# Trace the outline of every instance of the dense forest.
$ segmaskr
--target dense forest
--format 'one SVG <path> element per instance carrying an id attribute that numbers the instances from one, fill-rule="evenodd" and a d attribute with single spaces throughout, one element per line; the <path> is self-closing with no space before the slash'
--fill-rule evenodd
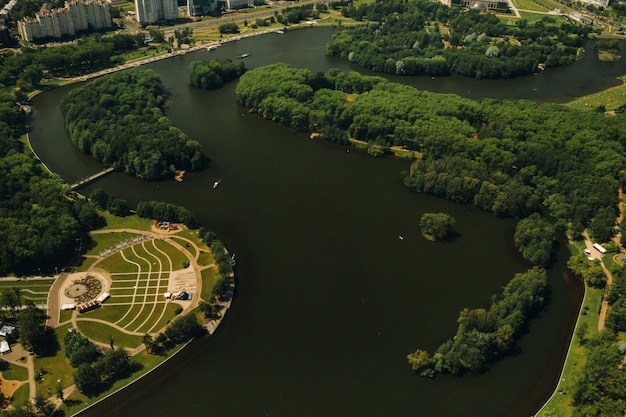
<path id="1" fill-rule="evenodd" d="M 626 140 L 626 120 L 623 115 L 609 116 L 597 112 L 573 110 L 563 105 L 547 104 L 540 105 L 524 100 L 471 100 L 452 95 L 436 94 L 389 82 L 382 78 L 330 70 L 326 74 L 291 68 L 283 63 L 251 70 L 243 75 L 236 89 L 237 98 L 251 110 L 264 117 L 303 131 L 319 131 L 325 139 L 344 144 L 352 137 L 382 147 L 401 146 L 421 152 L 421 158 L 413 163 L 405 178 L 406 185 L 418 192 L 435 194 L 457 202 L 472 203 L 499 216 L 508 216 L 521 219 L 541 210 L 555 218 L 555 228 L 578 235 L 588 224 L 593 235 L 601 240 L 611 235 L 617 212 L 617 191 L 622 177 Z M 531 243 L 520 234 L 520 242 Z M 542 259 L 537 265 L 546 265 Z M 524 226 L 533 227 L 530 221 Z"/>
<path id="2" fill-rule="evenodd" d="M 91 155 L 103 164 L 112 166 L 117 170 L 124 171 L 147 180 L 170 178 L 174 176 L 176 170 L 199 170 L 207 166 L 208 160 L 201 150 L 201 146 L 173 125 L 163 113 L 164 91 L 158 75 L 150 70 L 114 73 L 75 89 L 65 96 L 61 106 L 65 121 L 65 126 L 72 143 L 84 152 Z"/>
<path id="3" fill-rule="evenodd" d="M 559 23 L 549 16 L 531 23 L 520 19 L 515 26 L 506 25 L 495 15 L 474 10 L 466 11 L 427 0 L 377 0 L 371 3 L 351 4 L 342 8 L 343 15 L 366 23 L 355 27 L 345 29 L 334 35 L 326 50 L 329 55 L 344 57 L 361 66 L 379 72 L 402 75 L 419 75 L 442 76 L 454 73 L 470 77 L 495 79 L 516 77 L 536 72 L 539 66 L 550 67 L 572 63 L 581 51 L 582 41 L 592 30 L 591 26 L 584 27 L 568 21 Z"/>
<path id="4" fill-rule="evenodd" d="M 39 161 L 26 153 L 23 143 L 17 139 L 25 132 L 25 116 L 13 102 L 9 95 L 1 94 L 0 101 L 0 189 L 0 274 L 14 272 L 20 274 L 50 272 L 65 266 L 76 252 L 82 238 L 86 238 L 86 233 L 99 217 L 94 207 L 84 200 L 72 201 L 68 195 L 68 187 L 60 177 L 47 173 Z"/>
<path id="5" fill-rule="evenodd" d="M 189 84 L 194 87 L 208 90 L 221 88 L 224 84 L 234 80 L 243 74 L 246 70 L 244 62 L 234 63 L 232 60 L 226 59 L 224 60 L 198 61 L 192 61 L 189 70 Z"/>

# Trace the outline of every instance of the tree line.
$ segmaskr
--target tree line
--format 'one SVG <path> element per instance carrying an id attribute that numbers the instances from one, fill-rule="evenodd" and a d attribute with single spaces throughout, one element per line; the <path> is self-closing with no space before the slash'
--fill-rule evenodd
<path id="1" fill-rule="evenodd" d="M 526 325 L 528 318 L 544 305 L 547 278 L 545 270 L 536 267 L 521 274 L 517 274 L 505 287 L 501 296 L 493 298 L 489 308 L 465 309 L 461 312 L 457 321 L 459 325 L 455 336 L 444 343 L 432 355 L 420 349 L 406 356 L 412 369 L 421 375 L 431 377 L 438 373 L 445 372 L 457 375 L 468 371 L 475 372 L 482 370 L 486 364 L 509 350 Z"/>
<path id="2" fill-rule="evenodd" d="M 154 201 L 140 201 L 137 206 L 137 215 L 140 217 L 150 219 L 154 219 L 158 221 L 165 221 L 175 223 L 182 223 L 191 227 L 195 226 L 195 218 L 191 212 L 184 207 L 169 203 Z"/>
<path id="3" fill-rule="evenodd" d="M 523 19 L 515 25 L 506 25 L 495 15 L 474 10 L 467 11 L 427 0 L 421 0 L 408 2 L 401 0 L 379 0 L 358 5 L 350 4 L 342 8 L 342 15 L 367 23 L 346 29 L 334 35 L 326 49 L 328 55 L 343 57 L 362 67 L 389 74 L 443 76 L 453 73 L 470 77 L 495 79 L 516 77 L 536 72 L 540 64 L 546 67 L 553 67 L 574 62 L 581 51 L 582 41 L 593 29 L 589 26 L 583 26 L 567 22 L 557 23 L 554 18 L 547 16 L 531 24 Z"/>
<path id="4" fill-rule="evenodd" d="M 114 73 L 86 84 L 73 90 L 64 97 L 61 104 L 66 129 L 71 142 L 82 151 L 92 156 L 102 163 L 147 180 L 172 178 L 177 170 L 200 170 L 207 166 L 209 160 L 202 152 L 200 144 L 175 127 L 163 113 L 164 100 L 164 92 L 160 79 L 153 70 Z"/>

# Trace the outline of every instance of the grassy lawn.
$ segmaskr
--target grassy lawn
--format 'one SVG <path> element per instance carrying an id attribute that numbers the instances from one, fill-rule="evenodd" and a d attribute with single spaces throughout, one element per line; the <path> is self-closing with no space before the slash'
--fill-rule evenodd
<path id="1" fill-rule="evenodd" d="M 141 218 L 135 215 L 128 216 L 122 217 L 112 215 L 107 212 L 100 212 L 105 218 L 108 225 L 101 230 L 110 229 L 133 229 L 145 231 L 150 231 L 153 224 L 152 220 Z"/>
<path id="2" fill-rule="evenodd" d="M 110 232 L 112 233 L 96 234 L 92 234 L 91 236 L 96 246 L 89 250 L 88 255 L 99 255 L 103 251 L 112 248 L 116 245 L 125 242 L 129 241 L 138 236 L 137 234 L 125 232 Z"/>
<path id="3" fill-rule="evenodd" d="M 186 248 L 192 255 L 194 258 L 197 257 L 197 252 L 195 247 L 189 244 L 189 242 L 185 239 L 174 236 L 173 235 L 172 240 L 175 242 Z"/>
<path id="4" fill-rule="evenodd" d="M 140 305 L 133 305 L 130 309 L 129 313 L 120 322 L 116 322 L 117 325 L 123 328 L 127 325 L 132 321 L 134 317 L 140 313 L 141 307 Z"/>
<path id="5" fill-rule="evenodd" d="M 513 0 L 514 5 L 519 9 L 530 10 L 536 11 L 545 12 L 549 11 L 548 7 L 544 5 L 542 1 L 526 0 Z"/>
<path id="6" fill-rule="evenodd" d="M 64 337 L 70 325 L 66 325 L 55 329 L 60 346 L 60 348 L 54 357 L 36 358 L 34 364 L 36 374 L 43 370 L 43 374 L 37 383 L 37 394 L 46 398 L 55 395 L 58 380 L 64 388 L 73 383 L 73 376 L 74 370 L 65 357 Z"/>
<path id="7" fill-rule="evenodd" d="M 571 416 L 573 411 L 572 402 L 572 396 L 576 386 L 576 382 L 580 377 L 582 369 L 586 362 L 585 350 L 581 343 L 578 330 L 574 333 L 572 345 L 569 355 L 565 364 L 565 370 L 564 377 L 559 384 L 557 393 L 549 402 L 538 416 Z M 577 328 L 586 328 L 585 339 L 597 334 L 599 314 L 604 291 L 587 287 L 582 309 Z"/>
<path id="8" fill-rule="evenodd" d="M 158 250 L 165 252 L 170 262 L 167 263 L 168 259 L 162 259 L 163 265 L 163 269 L 168 270 L 171 264 L 171 269 L 174 270 L 183 269 L 183 263 L 188 263 L 189 261 L 186 255 L 176 248 L 170 244 L 164 241 L 160 240 L 154 240 L 153 243 Z M 161 252 L 157 251 L 152 248 L 155 255 L 162 257 L 163 255 Z M 185 243 L 181 246 L 185 247 Z"/>
<path id="9" fill-rule="evenodd" d="M 140 315 L 136 319 L 133 323 L 131 327 L 132 331 L 144 333 L 149 332 L 157 323 L 162 314 L 166 309 L 168 304 L 157 304 L 153 312 L 153 306 L 146 306 Z"/>
<path id="10" fill-rule="evenodd" d="M 121 296 L 123 295 L 132 296 L 134 292 L 134 290 L 131 286 L 130 288 L 111 288 L 110 293 L 111 296 Z"/>
<path id="11" fill-rule="evenodd" d="M 100 319 L 114 323 L 115 322 L 124 316 L 124 315 L 128 310 L 128 306 L 111 306 L 104 304 L 102 307 L 83 314 L 81 315 L 84 317 L 91 318 Z"/>
<path id="12" fill-rule="evenodd" d="M 130 263 L 125 260 L 119 252 L 113 255 L 112 255 L 98 263 L 98 267 L 106 270 L 110 272 L 123 273 L 138 273 L 139 271 L 136 265 Z M 129 258 L 129 256 L 126 257 Z"/>
<path id="13" fill-rule="evenodd" d="M 96 322 L 84 321 L 78 320 L 78 326 L 81 332 L 87 337 L 95 341 L 107 344 L 107 346 L 110 342 L 110 337 L 113 337 L 115 345 L 134 348 L 140 345 L 143 341 L 141 336 L 134 336 L 121 332 L 116 329 L 105 324 L 98 323 Z"/>
<path id="14" fill-rule="evenodd" d="M 217 266 L 212 267 L 208 268 L 201 271 L 202 283 L 201 298 L 206 301 L 210 301 L 211 295 L 212 290 L 214 285 L 218 278 Z"/>
<path id="15" fill-rule="evenodd" d="M 60 322 L 64 322 L 70 320 L 73 312 L 72 310 L 61 310 L 60 312 L 60 316 L 59 318 Z"/>
<path id="16" fill-rule="evenodd" d="M 174 237 L 175 239 L 180 238 L 185 238 L 190 240 L 199 246 L 203 246 L 204 244 L 200 238 L 198 236 L 198 230 L 191 230 L 187 228 L 184 228 L 184 229 L 178 232 Z"/>
<path id="17" fill-rule="evenodd" d="M 11 403 L 14 405 L 19 405 L 26 404 L 28 400 L 29 396 L 29 384 L 27 383 L 22 385 L 13 393 L 13 394 L 11 398 Z"/>
<path id="18" fill-rule="evenodd" d="M 23 279 L 25 280 L 7 281 L 0 281 L 0 292 L 6 289 L 17 288 L 21 289 L 21 298 L 23 305 L 28 301 L 32 301 L 36 303 L 46 303 L 48 292 L 54 281 L 54 279 L 32 280 Z"/>
<path id="19" fill-rule="evenodd" d="M 97 257 L 88 257 L 88 258 L 83 256 L 80 265 L 75 268 L 74 272 L 84 272 L 88 270 L 93 264 L 99 260 L 99 258 Z"/>
<path id="20" fill-rule="evenodd" d="M 604 105 L 607 111 L 615 110 L 620 106 L 626 102 L 626 84 L 624 84 L 625 76 L 617 77 L 622 81 L 621 85 L 604 90 L 599 92 L 575 99 L 567 104 L 567 106 L 578 109 L 594 110 L 599 106 Z"/>
<path id="21" fill-rule="evenodd" d="M 28 372 L 27 368 L 19 365 L 13 364 L 9 364 L 9 367 L 4 371 L 2 371 L 2 375 L 3 379 L 7 380 L 28 381 Z"/>
<path id="22" fill-rule="evenodd" d="M 197 258 L 197 261 L 198 265 L 205 266 L 213 264 L 215 262 L 211 252 L 203 252 L 205 251 L 201 252 Z"/>
<path id="23" fill-rule="evenodd" d="M 172 320 L 176 316 L 175 311 L 179 305 L 175 303 L 166 303 L 166 311 L 159 321 L 153 324 L 152 328 L 148 329 L 142 329 L 142 331 L 147 331 L 153 333 L 159 331 Z"/>

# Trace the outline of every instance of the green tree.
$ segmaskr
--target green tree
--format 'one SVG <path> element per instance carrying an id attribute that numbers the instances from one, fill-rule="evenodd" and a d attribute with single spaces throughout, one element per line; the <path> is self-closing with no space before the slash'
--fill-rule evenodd
<path id="1" fill-rule="evenodd" d="M 538 213 L 533 213 L 528 217 L 518 222 L 515 230 L 514 241 L 516 245 L 522 253 L 523 257 L 534 265 L 543 266 L 547 266 L 550 261 L 554 244 L 556 239 L 554 227 L 547 221 L 541 218 Z"/>
<path id="2" fill-rule="evenodd" d="M 7 313 L 9 320 L 14 320 L 16 316 L 16 312 L 19 310 L 22 305 L 21 297 L 21 293 L 20 288 L 14 287 L 12 288 L 8 288 L 4 290 L 0 293 L 0 307 Z"/>
<path id="3" fill-rule="evenodd" d="M 20 342 L 24 348 L 40 356 L 47 356 L 55 353 L 59 347 L 53 329 L 45 325 L 47 317 L 45 312 L 31 304 L 19 312 L 17 316 L 20 338 Z"/>
<path id="4" fill-rule="evenodd" d="M 441 240 L 448 236 L 452 230 L 455 224 L 455 219 L 451 216 L 445 213 L 424 213 L 420 220 L 420 227 L 424 236 L 430 240 Z"/>
<path id="5" fill-rule="evenodd" d="M 89 364 L 83 362 L 77 369 L 74 374 L 74 381 L 79 390 L 88 396 L 92 396 L 97 394 L 100 391 L 102 383 L 100 376 L 97 370 Z"/>

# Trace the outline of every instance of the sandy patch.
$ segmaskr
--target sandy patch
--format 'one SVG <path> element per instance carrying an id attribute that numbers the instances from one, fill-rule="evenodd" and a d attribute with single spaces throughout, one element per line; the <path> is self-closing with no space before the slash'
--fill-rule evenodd
<path id="1" fill-rule="evenodd" d="M 196 290 L 197 292 L 197 281 L 195 272 L 192 266 L 184 269 L 171 272 L 168 283 L 168 292 L 173 293 L 184 289 L 184 290 L 193 294 L 193 297 L 197 297 Z"/>
<path id="2" fill-rule="evenodd" d="M 5 380 L 0 374 L 0 390 L 5 399 L 9 399 L 17 389 L 21 386 L 22 382 L 15 380 Z M 5 406 L 5 404 L 2 405 Z"/>

